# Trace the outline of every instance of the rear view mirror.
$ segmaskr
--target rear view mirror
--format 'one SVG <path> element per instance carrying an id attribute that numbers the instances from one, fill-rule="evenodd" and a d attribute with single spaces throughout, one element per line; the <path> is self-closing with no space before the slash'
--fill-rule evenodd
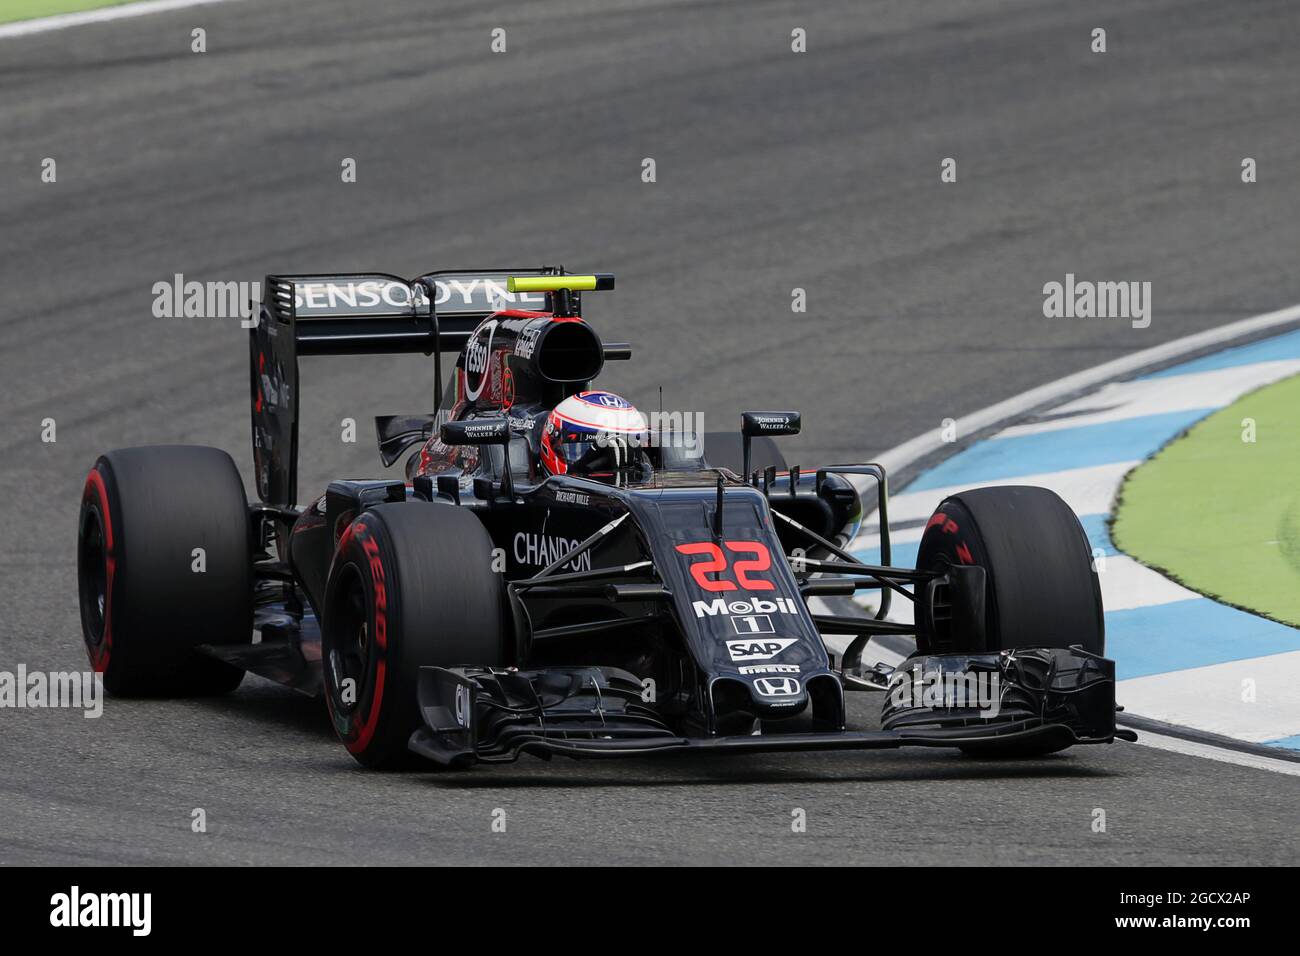
<path id="1" fill-rule="evenodd" d="M 801 427 L 801 414 L 796 411 L 777 411 L 771 412 L 747 411 L 742 413 L 742 435 L 749 437 L 760 435 L 778 436 L 799 434 Z"/>
<path id="2" fill-rule="evenodd" d="M 751 443 L 752 437 L 765 435 L 770 437 L 799 434 L 801 427 L 801 414 L 796 411 L 747 411 L 742 413 L 741 427 L 743 444 L 743 478 L 747 483 L 750 479 Z"/>
<path id="3" fill-rule="evenodd" d="M 511 421 L 507 418 L 472 419 L 443 422 L 440 433 L 443 442 L 452 446 L 471 445 L 479 446 L 488 445 L 503 445 L 504 466 L 500 488 L 502 498 L 513 502 L 513 485 L 511 468 L 509 458 L 509 446 L 512 436 Z"/>
<path id="4" fill-rule="evenodd" d="M 480 445 L 507 444 L 511 437 L 510 422 L 505 418 L 493 418 L 491 419 L 473 419 L 444 422 L 441 427 L 441 438 L 444 443 L 455 446 L 466 445 Z"/>

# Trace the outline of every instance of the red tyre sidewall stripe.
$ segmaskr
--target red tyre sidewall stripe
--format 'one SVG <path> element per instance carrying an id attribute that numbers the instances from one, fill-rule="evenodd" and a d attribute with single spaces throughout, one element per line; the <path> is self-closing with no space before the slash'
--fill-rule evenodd
<path id="1" fill-rule="evenodd" d="M 364 751 L 372 739 L 377 725 L 380 713 L 386 676 L 386 661 L 381 657 L 376 664 L 375 681 L 375 687 L 371 699 L 370 709 L 364 722 L 360 728 L 355 731 L 355 735 L 344 741 L 350 753 L 358 753 Z"/>
<path id="2" fill-rule="evenodd" d="M 104 623 L 103 637 L 97 648 L 87 643 L 87 650 L 93 670 L 98 673 L 105 673 L 109 664 L 112 646 L 112 602 L 116 562 L 111 514 L 105 484 L 98 465 L 88 475 L 83 495 L 83 500 L 90 498 L 93 492 L 97 504 L 104 532 L 106 555 L 106 569 Z"/>
<path id="3" fill-rule="evenodd" d="M 335 726 L 340 729 L 340 737 L 348 751 L 355 754 L 365 751 L 373 739 L 381 715 L 386 681 L 387 632 L 388 622 L 390 576 L 385 568 L 378 543 L 364 521 L 358 520 L 349 525 L 340 539 L 339 553 L 353 543 L 363 550 L 363 559 L 356 562 L 367 569 L 369 588 L 367 613 L 373 623 L 372 638 L 375 657 L 374 681 L 364 716 L 359 713 L 343 716 L 343 721 L 335 720 Z M 330 710 L 334 711 L 334 694 L 332 690 L 326 697 Z"/>

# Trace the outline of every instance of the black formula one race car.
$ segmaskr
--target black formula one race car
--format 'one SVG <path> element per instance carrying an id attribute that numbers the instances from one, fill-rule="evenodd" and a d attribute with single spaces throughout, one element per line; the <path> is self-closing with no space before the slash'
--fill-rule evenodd
<path id="1" fill-rule="evenodd" d="M 241 476 L 225 451 L 193 445 L 114 450 L 98 459 L 86 482 L 79 519 L 78 574 L 84 644 L 111 695 L 176 696 L 228 693 L 248 670 L 325 700 L 336 733 L 358 762 L 377 768 L 507 762 L 521 754 L 609 757 L 670 752 L 815 750 L 950 746 L 985 755 L 1031 755 L 1131 736 L 1115 727 L 1114 663 L 1105 658 L 1101 598 L 1085 534 L 1073 512 L 1050 490 L 994 486 L 945 499 L 924 529 L 916 568 L 890 567 L 885 469 L 873 464 L 786 468 L 772 438 L 800 430 L 797 412 L 744 412 L 738 434 L 697 434 L 669 414 L 652 422 L 616 394 L 591 389 L 605 362 L 630 358 L 629 345 L 605 343 L 581 317 L 581 293 L 613 288 L 612 275 L 576 275 L 551 268 L 426 274 L 412 281 L 381 274 L 267 277 L 251 341 L 252 431 L 258 502 L 249 506 Z M 432 356 L 438 401 L 433 413 L 375 419 L 384 466 L 411 450 L 404 479 L 336 480 L 305 508 L 296 506 L 299 356 L 419 352 Z M 898 669 L 863 662 L 872 635 L 914 634 L 917 651 Z M 885 698 L 880 730 L 847 730 L 845 694 L 871 690 Z M 866 512 L 876 509 L 883 565 L 863 564 L 847 551 Z M 875 615 L 819 613 L 815 608 L 862 590 L 880 592 Z M 887 619 L 891 598 L 913 603 L 911 624 Z M 443 352 L 459 356 L 445 395 L 441 385 Z M 837 661 L 822 635 L 848 642 Z"/>

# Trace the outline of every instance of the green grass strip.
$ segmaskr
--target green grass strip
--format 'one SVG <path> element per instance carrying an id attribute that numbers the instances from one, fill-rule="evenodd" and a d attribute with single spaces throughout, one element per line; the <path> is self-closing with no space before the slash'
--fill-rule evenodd
<path id="1" fill-rule="evenodd" d="M 5 0 L 0 5 L 0 22 L 10 22 L 67 13 L 78 12 L 122 4 L 128 0 Z"/>
<path id="2" fill-rule="evenodd" d="M 1121 549 L 1201 594 L 1300 627 L 1300 379 L 1299 375 L 1255 391 L 1201 421 L 1131 473 L 1121 489 L 1121 502 L 1111 531 L 1114 542 Z M 1254 423 L 1254 441 L 1250 441 L 1250 421 Z"/>

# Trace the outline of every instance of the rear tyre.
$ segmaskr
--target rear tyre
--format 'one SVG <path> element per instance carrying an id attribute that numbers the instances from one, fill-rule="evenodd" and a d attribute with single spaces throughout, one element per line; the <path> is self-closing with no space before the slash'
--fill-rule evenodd
<path id="1" fill-rule="evenodd" d="M 355 760 L 372 769 L 393 770 L 428 765 L 406 748 L 412 733 L 422 725 L 417 703 L 417 673 L 421 666 L 505 666 L 513 663 L 515 634 L 509 618 L 503 576 L 493 570 L 493 541 L 473 513 L 451 505 L 390 502 L 365 511 L 343 532 L 327 583 L 322 624 L 322 658 L 326 699 L 334 729 Z"/>
<path id="2" fill-rule="evenodd" d="M 103 675 L 105 689 L 117 696 L 204 696 L 230 692 L 242 681 L 243 670 L 193 650 L 198 646 L 249 643 L 252 625 L 252 554 L 248 509 L 243 484 L 232 459 L 222 450 L 200 446 L 152 446 L 112 451 L 98 459 L 84 486 L 78 529 L 78 585 L 83 637 L 92 668 Z"/>
<path id="3" fill-rule="evenodd" d="M 1024 647 L 1066 648 L 1077 645 L 1093 654 L 1104 655 L 1104 617 L 1100 589 L 1087 536 L 1076 515 L 1058 495 L 1048 489 L 1030 486 L 1009 486 L 974 489 L 950 496 L 939 505 L 922 535 L 916 568 L 936 571 L 955 564 L 975 565 L 984 568 L 986 584 L 984 647 L 966 646 L 957 628 L 950 634 L 937 633 L 923 622 L 918 629 L 918 653 L 993 652 Z M 962 750 L 982 756 L 1026 757 L 1050 753 L 1068 746 L 1070 742 L 1054 738 L 1037 741 L 969 745 Z"/>

